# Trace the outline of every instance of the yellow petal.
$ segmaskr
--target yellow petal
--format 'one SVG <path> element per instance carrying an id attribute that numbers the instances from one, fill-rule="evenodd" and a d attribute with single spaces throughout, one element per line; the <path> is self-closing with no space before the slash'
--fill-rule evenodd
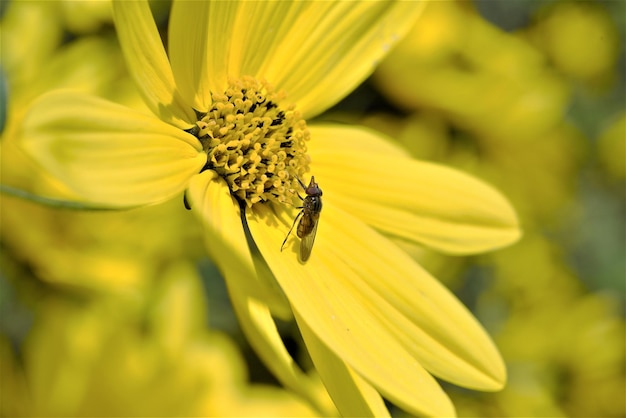
<path id="1" fill-rule="evenodd" d="M 200 217 L 204 225 L 206 237 L 205 244 L 209 254 L 220 269 L 226 281 L 233 306 L 243 331 L 257 353 L 272 372 L 283 384 L 315 404 L 317 403 L 310 379 L 298 366 L 286 349 L 279 334 L 271 312 L 278 313 L 281 317 L 286 317 L 285 311 L 292 312 L 280 289 L 272 287 L 273 277 L 265 277 L 265 273 L 254 260 L 255 256 L 250 252 L 242 224 L 239 205 L 232 197 L 224 180 L 208 169 L 191 180 L 187 194 L 187 198 L 192 208 Z"/>
<path id="2" fill-rule="evenodd" d="M 389 139 L 383 138 L 379 132 L 363 127 L 358 127 L 346 125 L 330 124 L 310 124 L 309 128 L 312 140 L 310 146 L 312 152 L 317 154 L 337 151 L 337 149 L 349 151 L 355 153 L 364 152 L 397 157 L 411 158 L 410 153 L 401 146 L 394 143 Z"/>
<path id="3" fill-rule="evenodd" d="M 42 96 L 31 108 L 25 118 L 22 144 L 32 157 L 69 188 L 81 196 L 87 201 L 117 207 L 123 207 L 154 203 L 170 198 L 184 190 L 190 178 L 200 171 L 207 160 L 200 143 L 194 136 L 152 117 L 98 98 L 71 92 L 59 91 Z"/>
<path id="4" fill-rule="evenodd" d="M 456 170 L 444 166 L 403 157 L 398 154 L 384 153 L 383 147 L 375 150 L 373 144 L 364 149 L 359 144 L 376 142 L 371 132 L 365 132 L 357 128 L 342 128 L 336 130 L 329 126 L 321 127 L 311 126 L 310 131 L 313 139 L 309 145 L 312 162 L 311 169 L 326 196 L 331 197 L 341 207 L 378 229 L 388 234 L 415 241 L 444 252 L 456 254 L 469 254 L 487 251 L 510 244 L 518 239 L 520 234 L 516 213 L 506 199 L 497 191 L 482 181 Z M 386 141 L 379 137 L 378 142 Z"/>
<path id="5" fill-rule="evenodd" d="M 229 289 L 230 299 L 243 332 L 257 354 L 272 373 L 283 385 L 307 400 L 321 411 L 326 411 L 325 405 L 329 402 L 319 398 L 317 387 L 312 379 L 303 372 L 288 352 L 282 340 L 268 306 L 256 299 L 250 297 L 245 285 L 239 277 L 228 275 L 225 276 Z"/>
<path id="6" fill-rule="evenodd" d="M 334 402 L 342 416 L 367 417 L 385 417 L 390 415 L 379 393 L 352 370 L 337 355 L 327 348 L 324 344 L 306 324 L 306 322 L 297 316 L 299 326 L 308 351 L 315 365 L 316 369 L 321 376 L 327 389 L 333 398 Z"/>
<path id="7" fill-rule="evenodd" d="M 246 75 L 266 80 L 275 87 L 286 91 L 290 101 L 298 103 L 298 108 L 308 117 L 321 112 L 343 98 L 371 73 L 380 59 L 412 25 L 421 9 L 422 2 L 259 2 L 253 1 L 231 2 L 221 1 L 205 5 L 193 4 L 199 2 L 182 2 L 174 7 L 171 51 L 177 62 L 174 66 L 177 76 L 184 74 L 191 86 L 197 86 L 206 94 L 206 89 L 223 92 L 228 77 L 240 77 Z M 204 62 L 201 70 L 196 66 L 200 62 Z M 182 35 L 184 31 L 196 33 Z"/>
<path id="8" fill-rule="evenodd" d="M 291 310 L 282 292 L 265 267 L 256 263 L 254 254 L 250 251 L 242 222 L 239 204 L 231 195 L 226 182 L 213 171 L 207 170 L 191 179 L 187 193 L 187 198 L 192 208 L 200 218 L 204 226 L 205 238 L 205 245 L 210 256 L 226 276 L 231 276 L 240 282 L 244 282 L 247 294 L 268 304 L 277 315 L 286 319 L 291 317 Z"/>
<path id="9" fill-rule="evenodd" d="M 390 330 L 386 312 L 377 308 L 377 304 L 382 298 L 371 290 L 363 292 L 359 287 L 363 287 L 363 272 L 377 267 L 380 257 L 376 254 L 383 249 L 404 255 L 403 262 L 414 266 L 414 262 L 369 228 L 355 220 L 350 222 L 361 225 L 359 230 L 346 232 L 340 224 L 348 218 L 337 209 L 325 202 L 317 240 L 310 259 L 306 265 L 299 264 L 294 250 L 297 246 L 296 240 L 290 241 L 284 252 L 280 251 L 281 243 L 290 226 L 290 219 L 283 217 L 279 219 L 266 207 L 257 207 L 247 213 L 249 227 L 256 243 L 290 301 L 294 310 L 320 339 L 340 358 L 393 402 L 411 412 L 432 415 L 449 416 L 454 414 L 453 406 L 431 375 L 426 372 L 419 362 Z M 354 256 L 354 249 L 345 254 L 343 246 L 346 242 L 346 233 L 355 234 L 354 240 L 360 241 L 359 249 L 364 251 L 363 256 L 357 254 L 355 258 L 343 259 L 344 255 Z M 407 280 L 403 271 L 400 277 L 395 267 L 379 276 L 380 268 L 375 268 L 376 279 L 382 283 L 390 279 L 389 275 L 397 281 Z M 417 299 L 424 298 L 419 293 L 412 295 Z M 362 231 L 370 231 L 362 236 Z M 334 232 L 337 226 L 339 233 Z M 370 242 L 373 235 L 376 239 Z"/>
<path id="10" fill-rule="evenodd" d="M 423 2 L 339 2 L 308 2 L 295 16 L 286 16 L 281 26 L 289 26 L 279 45 L 274 46 L 259 69 L 258 73 L 277 86 L 286 90 L 289 98 L 298 104 L 298 108 L 309 118 L 332 106 L 360 84 L 375 68 L 379 61 L 412 26 L 423 6 Z"/>
<path id="11" fill-rule="evenodd" d="M 11 6 L 3 9 L 0 30 L 2 34 L 2 46 L 1 59 L 3 76 L 11 87 L 11 105 L 14 106 L 16 95 L 31 94 L 31 83 L 43 74 L 48 72 L 48 65 L 50 58 L 54 59 L 55 53 L 60 52 L 59 47 L 63 41 L 63 27 L 61 21 L 61 11 L 59 5 L 51 2 L 16 2 L 11 2 Z M 46 66 L 46 71 L 42 71 L 42 66 Z"/>
<path id="12" fill-rule="evenodd" d="M 161 119 L 182 129 L 188 129 L 196 119 L 190 103 L 185 103 L 178 93 L 170 65 L 149 7 L 147 0 L 121 1 L 112 2 L 116 29 L 125 58 L 131 74 L 149 108 Z"/>
<path id="13" fill-rule="evenodd" d="M 184 350 L 186 345 L 205 329 L 205 322 L 207 315 L 206 301 L 203 292 L 201 279 L 194 264 L 188 261 L 179 261 L 167 267 L 156 281 L 152 303 L 148 318 L 154 337 L 169 355 L 175 358 Z"/>
<path id="14" fill-rule="evenodd" d="M 185 100 L 193 104 L 194 109 L 203 112 L 209 109 L 211 102 L 211 90 L 223 93 L 227 84 L 227 63 L 220 54 L 230 44 L 230 35 L 237 10 L 237 3 L 232 1 L 222 2 L 188 1 L 175 1 L 172 6 L 169 24 L 169 50 L 172 67 L 176 81 Z"/>
<path id="15" fill-rule="evenodd" d="M 383 322 L 394 336 L 416 357 L 425 368 L 439 377 L 459 385 L 484 390 L 494 390 L 502 388 L 506 373 L 501 357 L 490 338 L 463 305 L 442 285 L 389 240 L 369 228 L 356 218 L 332 207 L 326 199 L 324 210 L 329 229 L 342 238 L 331 241 L 336 257 L 358 276 L 352 283 L 353 289 L 374 306 Z M 338 268 L 338 260 L 333 265 Z"/>

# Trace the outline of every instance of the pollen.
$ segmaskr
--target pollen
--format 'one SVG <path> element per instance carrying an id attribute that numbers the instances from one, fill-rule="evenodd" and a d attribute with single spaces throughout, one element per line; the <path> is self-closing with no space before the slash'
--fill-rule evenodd
<path id="1" fill-rule="evenodd" d="M 283 203 L 295 201 L 299 185 L 298 181 L 308 169 L 309 161 L 306 144 L 310 136 L 305 121 L 293 105 L 286 105 L 286 94 L 276 91 L 266 82 L 249 77 L 244 77 L 229 83 L 228 89 L 222 93 L 212 93 L 212 107 L 205 113 L 199 114 L 197 124 L 191 131 L 201 142 L 207 155 L 207 163 L 202 170 L 212 170 L 225 179 L 233 195 L 250 207 L 258 202 L 275 201 Z"/>

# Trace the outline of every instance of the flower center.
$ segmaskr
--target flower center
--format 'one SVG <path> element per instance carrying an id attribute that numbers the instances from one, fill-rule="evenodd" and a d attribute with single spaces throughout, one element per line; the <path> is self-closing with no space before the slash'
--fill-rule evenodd
<path id="1" fill-rule="evenodd" d="M 245 203 L 249 207 L 256 203 L 265 201 L 292 202 L 297 198 L 298 181 L 308 169 L 309 158 L 306 152 L 306 142 L 310 136 L 306 123 L 293 105 L 282 107 L 285 97 L 282 92 L 275 92 L 269 84 L 250 77 L 245 77 L 231 82 L 225 93 L 212 93 L 212 107 L 204 114 L 199 114 L 198 120 L 191 132 L 200 140 L 207 155 L 207 163 L 203 169 L 213 170 L 226 180 L 232 194 Z"/>

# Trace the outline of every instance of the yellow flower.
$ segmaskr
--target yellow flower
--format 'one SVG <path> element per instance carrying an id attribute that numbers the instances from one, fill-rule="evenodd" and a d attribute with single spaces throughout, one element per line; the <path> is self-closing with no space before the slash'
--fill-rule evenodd
<path id="1" fill-rule="evenodd" d="M 177 256 L 183 253 L 180 242 L 200 236 L 189 221 L 189 214 L 173 202 L 150 206 L 138 211 L 128 211 L 123 213 L 62 211 L 21 199 L 3 196 L 0 206 L 1 238 L 4 252 L 26 264 L 37 273 L 38 278 L 58 286 L 130 294 L 142 291 L 150 281 L 154 260 Z M 3 39 L 2 64 L 9 94 L 2 108 L 8 110 L 0 138 L 1 191 L 26 191 L 64 199 L 77 196 L 37 165 L 19 146 L 19 128 L 30 103 L 44 92 L 57 88 L 69 87 L 93 94 L 104 94 L 111 92 L 113 83 L 119 88 L 120 81 L 128 78 L 122 55 L 116 40 L 112 36 L 79 38 L 60 46 L 62 31 L 58 17 L 59 3 L 15 1 L 2 17 L 1 28 Z M 155 232 L 151 222 L 159 222 L 161 229 Z M 110 96 L 120 98 L 119 92 L 112 92 Z M 141 101 L 135 89 L 124 93 L 133 93 Z"/>
<path id="2" fill-rule="evenodd" d="M 139 298 L 125 299 L 114 297 L 82 298 L 61 293 L 30 289 L 30 297 L 38 301 L 32 316 L 33 322 L 26 339 L 19 341 L 21 362 L 13 355 L 8 338 L 0 337 L 0 356 L 3 390 L 0 394 L 0 412 L 5 416 L 313 416 L 315 412 L 300 398 L 281 388 L 249 383 L 246 374 L 246 365 L 234 342 L 220 332 L 206 328 L 206 304 L 199 275 L 191 262 L 179 260 L 161 265 L 159 274 L 153 277 L 154 287 L 146 288 Z"/>
<path id="3" fill-rule="evenodd" d="M 458 126 L 492 142 L 500 143 L 539 138 L 548 129 L 561 121 L 569 99 L 569 87 L 551 71 L 538 51 L 518 36 L 505 32 L 486 21 L 476 10 L 467 8 L 463 2 L 427 2 L 423 17 L 380 65 L 373 78 L 382 93 L 396 105 L 409 111 L 433 109 L 449 118 Z M 438 54 L 431 54 L 432 50 L 439 50 Z M 443 30 L 447 36 L 439 36 Z"/>
<path id="4" fill-rule="evenodd" d="M 614 116 L 600 135 L 597 142 L 597 148 L 598 158 L 602 165 L 602 167 L 607 173 L 610 179 L 615 180 L 623 180 L 626 176 L 626 162 L 623 157 L 626 153 L 626 111 Z"/>
<path id="5" fill-rule="evenodd" d="M 458 255 L 491 250 L 514 242 L 520 236 L 514 211 L 499 193 L 474 178 L 445 167 L 416 161 L 373 132 L 353 127 L 307 125 L 305 121 L 333 105 L 368 76 L 379 59 L 411 26 L 421 7 L 411 2 L 173 2 L 167 57 L 146 2 L 114 2 L 114 19 L 129 68 L 155 118 L 96 98 L 62 91 L 41 97 L 24 122 L 24 145 L 37 160 L 90 203 L 119 208 L 149 204 L 186 194 L 186 202 L 204 221 L 207 250 L 223 272 L 242 328 L 265 363 L 286 386 L 315 402 L 308 377 L 297 367 L 280 340 L 273 317 L 295 317 L 313 361 L 341 414 L 355 416 L 388 414 L 380 394 L 413 414 L 454 415 L 454 408 L 431 374 L 459 385 L 488 391 L 502 388 L 506 373 L 499 353 L 482 328 L 457 299 L 388 238 L 394 236 Z M 297 213 L 299 180 L 307 182 L 313 174 L 325 194 L 314 252 L 306 265 L 296 255 L 297 239 L 291 238 L 281 253 L 281 244 Z"/>
<path id="6" fill-rule="evenodd" d="M 535 24 L 529 28 L 529 38 L 538 49 L 546 54 L 552 64 L 566 75 L 574 79 L 593 86 L 602 87 L 609 87 L 617 75 L 617 63 L 620 53 L 620 37 L 616 22 L 608 5 L 603 3 L 583 2 L 560 2 L 540 10 L 535 19 Z"/>

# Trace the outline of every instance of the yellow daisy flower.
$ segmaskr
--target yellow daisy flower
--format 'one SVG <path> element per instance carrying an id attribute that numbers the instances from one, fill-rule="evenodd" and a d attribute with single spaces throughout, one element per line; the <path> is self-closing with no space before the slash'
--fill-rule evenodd
<path id="1" fill-rule="evenodd" d="M 114 17 L 125 58 L 148 106 L 157 118 L 95 98 L 68 92 L 50 93 L 34 105 L 24 123 L 24 146 L 44 166 L 90 203 L 122 208 L 159 202 L 186 193 L 185 202 L 204 220 L 207 249 L 224 274 L 240 324 L 258 353 L 282 383 L 316 403 L 306 374 L 298 368 L 281 341 L 273 319 L 295 317 L 314 364 L 340 412 L 346 416 L 389 415 L 380 394 L 411 413 L 452 416 L 455 409 L 432 375 L 462 386 L 484 390 L 499 390 L 505 382 L 505 369 L 499 353 L 483 329 L 456 298 L 391 241 L 390 237 L 417 242 L 449 253 L 466 254 L 494 249 L 515 241 L 519 235 L 516 215 L 506 200 L 488 185 L 455 170 L 414 160 L 375 133 L 354 127 L 307 125 L 306 121 L 337 102 L 367 77 L 387 50 L 407 31 L 419 13 L 420 4 L 409 2 L 173 2 L 169 25 L 167 56 L 146 2 L 114 2 Z M 302 203 L 297 196 L 313 174 L 324 194 L 315 246 L 307 263 L 298 260 L 298 237 L 289 237 L 283 252 L 280 247 Z"/>

